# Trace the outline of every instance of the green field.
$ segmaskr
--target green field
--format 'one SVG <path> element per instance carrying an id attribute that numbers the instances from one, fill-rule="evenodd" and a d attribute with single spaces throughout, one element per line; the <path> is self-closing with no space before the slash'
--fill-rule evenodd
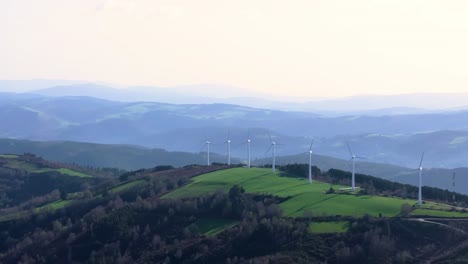
<path id="1" fill-rule="evenodd" d="M 58 200 L 53 202 L 52 202 L 37 208 L 35 208 L 34 213 L 39 213 L 45 211 L 52 210 L 50 211 L 61 209 L 69 206 L 75 201 L 71 200 Z M 2 216 L 0 216 L 0 222 L 2 222 L 17 219 L 25 216 L 29 214 L 27 211 L 19 211 L 21 212 L 7 214 Z"/>
<path id="2" fill-rule="evenodd" d="M 36 166 L 33 164 L 18 160 L 11 160 L 4 166 L 6 167 L 16 169 L 24 170 L 30 173 L 39 173 L 55 171 L 65 175 L 71 176 L 82 177 L 91 177 L 93 176 L 83 173 L 79 172 L 66 168 L 58 168 L 60 169 L 52 168 L 40 168 Z"/>
<path id="3" fill-rule="evenodd" d="M 208 236 L 212 236 L 217 234 L 230 227 L 231 227 L 237 223 L 237 221 L 231 219 L 217 218 L 200 218 L 194 223 L 198 226 L 200 233 L 201 233 Z"/>
<path id="4" fill-rule="evenodd" d="M 72 204 L 74 200 L 57 200 L 57 201 L 47 204 L 38 208 L 36 208 L 36 212 L 39 212 L 43 210 L 56 210 L 65 208 Z"/>
<path id="5" fill-rule="evenodd" d="M 348 231 L 349 227 L 349 222 L 345 221 L 332 221 L 328 222 L 312 222 L 309 226 L 310 231 L 313 233 L 319 234 L 324 233 L 343 233 Z"/>
<path id="6" fill-rule="evenodd" d="M 7 159 L 17 158 L 18 156 L 17 155 L 5 154 L 0 154 L 0 158 L 9 158 Z"/>
<path id="7" fill-rule="evenodd" d="M 115 187 L 109 190 L 110 193 L 117 193 L 130 188 L 137 186 L 141 184 L 144 184 L 146 181 L 142 179 L 138 180 L 137 180 L 126 182 Z"/>
<path id="8" fill-rule="evenodd" d="M 366 214 L 374 216 L 379 216 L 394 217 L 399 215 L 403 204 L 407 204 L 414 205 L 417 201 L 392 197 L 374 196 L 364 196 L 348 193 L 340 193 L 328 194 L 324 193 L 330 188 L 331 185 L 315 181 L 311 186 L 305 179 L 282 177 L 278 174 L 273 174 L 270 169 L 254 168 L 249 169 L 245 168 L 236 168 L 218 171 L 202 175 L 192 178 L 193 182 L 178 189 L 162 197 L 165 198 L 176 198 L 202 195 L 220 190 L 227 190 L 236 184 L 241 185 L 248 193 L 265 193 L 291 198 L 280 204 L 285 216 L 297 217 L 304 216 L 304 212 L 309 212 L 314 216 L 328 216 L 332 215 L 351 216 L 362 216 Z M 332 187 L 336 190 L 343 187 L 334 185 Z"/>

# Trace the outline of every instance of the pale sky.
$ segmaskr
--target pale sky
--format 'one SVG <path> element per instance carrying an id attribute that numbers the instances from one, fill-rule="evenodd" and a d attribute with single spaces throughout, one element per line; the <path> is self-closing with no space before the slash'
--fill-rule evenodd
<path id="1" fill-rule="evenodd" d="M 275 95 L 328 97 L 362 94 L 385 94 L 431 92 L 468 92 L 468 1 L 464 0 L 294 0 L 288 1 L 264 0 L 35 0 L 0 0 L 0 79 L 30 79 L 34 78 L 100 81 L 124 85 L 143 85 L 166 86 L 209 83 L 241 87 L 249 91 Z"/>

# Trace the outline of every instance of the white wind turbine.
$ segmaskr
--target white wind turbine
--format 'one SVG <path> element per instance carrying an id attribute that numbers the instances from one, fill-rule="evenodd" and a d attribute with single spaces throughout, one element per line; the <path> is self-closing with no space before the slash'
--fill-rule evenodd
<path id="1" fill-rule="evenodd" d="M 309 152 L 309 183 L 312 184 L 312 156 L 313 152 L 312 150 L 315 138 L 313 138 L 311 143 L 310 146 L 308 154 Z"/>
<path id="2" fill-rule="evenodd" d="M 204 145 L 203 148 L 204 150 L 206 147 L 207 153 L 206 151 L 207 155 L 207 165 L 209 166 L 211 165 L 210 160 L 210 145 L 213 144 L 213 143 L 208 140 L 206 140 Z"/>
<path id="3" fill-rule="evenodd" d="M 249 169 L 251 166 L 251 145 L 250 132 L 250 128 L 248 131 L 247 143 L 248 153 L 248 163 L 247 165 Z"/>
<path id="4" fill-rule="evenodd" d="M 228 135 L 227 139 L 225 143 L 227 144 L 228 148 L 228 164 L 230 167 L 231 163 L 231 144 L 230 135 L 230 131 L 228 131 Z"/>
<path id="5" fill-rule="evenodd" d="M 354 193 L 356 187 L 355 186 L 355 160 L 358 159 L 367 159 L 363 157 L 358 157 L 354 155 L 352 151 L 348 142 L 346 143 L 351 156 L 352 162 L 352 186 L 351 188 Z"/>
<path id="6" fill-rule="evenodd" d="M 246 140 L 241 142 L 238 146 L 243 146 L 245 143 L 247 146 L 247 167 L 250 168 L 251 166 L 251 143 L 250 132 L 250 128 L 248 131 L 248 135 Z"/>
<path id="7" fill-rule="evenodd" d="M 418 205 L 422 205 L 422 175 L 423 169 L 422 165 L 425 153 L 423 151 L 421 158 L 419 166 L 419 180 L 418 197 Z"/>
<path id="8" fill-rule="evenodd" d="M 270 133 L 268 133 L 269 138 L 271 143 L 270 146 L 266 152 L 267 154 L 271 149 L 272 151 L 272 172 L 275 173 L 276 169 L 276 145 L 278 145 L 278 143 L 272 140 Z"/>

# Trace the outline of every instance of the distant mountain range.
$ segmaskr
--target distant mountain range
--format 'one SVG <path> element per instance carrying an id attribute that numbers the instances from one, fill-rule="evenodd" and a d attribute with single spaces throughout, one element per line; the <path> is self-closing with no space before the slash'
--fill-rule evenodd
<path id="1" fill-rule="evenodd" d="M 373 116 L 386 115 L 397 115 L 431 113 L 454 110 L 468 109 L 468 93 L 450 94 L 452 93 L 430 94 L 376 95 L 368 95 L 339 98 L 322 98 L 276 97 L 264 94 L 254 93 L 250 90 L 225 85 L 207 84 L 185 85 L 170 87 L 137 86 L 127 87 L 120 87 L 105 83 L 92 83 L 81 81 L 47 80 L 0 80 L 0 92 L 26 92 L 41 95 L 58 97 L 69 96 L 88 96 L 112 101 L 129 102 L 143 101 L 148 102 L 160 102 L 178 104 L 210 104 L 215 103 L 239 105 L 249 107 L 289 111 L 311 112 L 325 116 L 356 115 L 369 115 Z"/>
<path id="2" fill-rule="evenodd" d="M 201 151 L 205 140 L 213 141 L 213 151 L 226 155 L 227 147 L 225 143 L 229 133 L 233 144 L 233 155 L 240 158 L 246 158 L 246 142 L 249 131 L 252 142 L 252 157 L 262 158 L 270 154 L 265 153 L 269 145 L 269 134 L 283 145 L 278 147 L 278 155 L 289 155 L 307 150 L 312 137 L 317 137 L 316 149 L 317 153 L 344 159 L 349 157 L 345 142 L 349 142 L 355 152 L 376 162 L 396 164 L 407 167 L 417 166 L 419 157 L 423 151 L 427 152 L 427 166 L 449 168 L 466 166 L 468 158 L 468 122 L 468 111 L 386 116 L 357 116 L 325 117 L 305 112 L 280 111 L 223 104 L 196 104 L 182 105 L 147 102 L 118 102 L 89 97 L 52 97 L 30 94 L 0 93 L 0 137 L 46 141 L 55 140 L 63 140 L 109 144 L 141 145 L 146 147 L 197 153 Z"/>

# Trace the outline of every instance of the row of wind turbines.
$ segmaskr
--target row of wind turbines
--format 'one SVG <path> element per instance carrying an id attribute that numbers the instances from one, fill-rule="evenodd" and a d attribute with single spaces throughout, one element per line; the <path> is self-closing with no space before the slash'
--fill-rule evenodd
<path id="1" fill-rule="evenodd" d="M 365 160 L 365 157 L 357 156 L 354 154 L 348 142 L 346 142 L 347 147 L 351 156 L 350 160 L 352 161 L 352 174 L 351 187 L 346 189 L 351 189 L 353 193 L 358 188 L 355 183 L 356 161 L 358 159 Z M 265 153 L 272 152 L 272 172 L 275 173 L 276 171 L 276 145 L 282 145 L 272 139 L 272 138 L 269 132 L 268 134 L 270 142 L 270 146 Z M 418 200 L 418 205 L 422 205 L 422 178 L 424 153 L 423 151 L 421 158 L 418 169 L 419 171 Z M 312 174 L 312 164 L 313 146 L 316 138 L 313 138 L 310 145 L 308 153 L 309 157 L 308 176 L 309 183 L 312 184 L 313 183 Z M 247 168 L 251 168 L 251 147 L 250 130 L 248 134 L 247 140 L 241 143 L 247 145 Z M 231 146 L 230 133 L 228 133 L 228 139 L 223 143 L 227 144 L 228 155 L 227 156 L 227 164 L 231 166 Z M 207 160 L 207 166 L 211 165 L 210 158 L 210 146 L 213 142 L 206 140 L 205 143 L 204 148 L 206 148 Z"/>

